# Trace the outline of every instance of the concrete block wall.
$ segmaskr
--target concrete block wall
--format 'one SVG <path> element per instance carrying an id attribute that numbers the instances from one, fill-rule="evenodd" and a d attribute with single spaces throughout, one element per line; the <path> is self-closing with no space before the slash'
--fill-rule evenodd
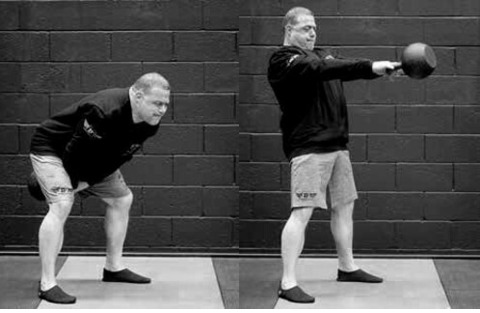
<path id="1" fill-rule="evenodd" d="M 0 1 L 0 250 L 25 249 L 35 250 L 39 225 L 46 211 L 46 205 L 35 201 L 26 193 L 25 180 L 31 169 L 28 155 L 31 135 L 38 123 L 84 96 L 105 88 L 130 86 L 143 72 L 158 71 L 170 81 L 172 86 L 172 102 L 157 135 L 146 142 L 141 152 L 122 168 L 127 183 L 131 185 L 135 196 L 126 247 L 126 251 L 236 251 L 238 246 L 238 190 L 235 171 L 238 153 L 239 126 L 236 118 L 238 93 L 238 0 L 180 0 L 148 1 Z M 66 225 L 65 250 L 104 250 L 103 224 L 104 207 L 98 199 L 78 200 Z"/>
<path id="2" fill-rule="evenodd" d="M 314 11 L 318 28 L 316 44 L 339 50 L 344 56 L 369 58 L 373 60 L 399 60 L 403 47 L 414 42 L 424 42 L 434 47 L 438 60 L 438 67 L 431 77 L 420 81 L 402 77 L 345 83 L 351 129 L 350 148 L 359 198 L 356 202 L 354 247 L 357 252 L 469 254 L 480 252 L 480 163 L 480 17 L 480 2 L 475 0 L 267 0 L 263 1 L 247 0 L 241 2 L 239 23 L 240 79 L 240 157 L 239 172 L 240 194 L 240 247 L 243 252 L 279 252 L 281 229 L 289 215 L 289 164 L 283 155 L 279 127 L 279 109 L 266 77 L 269 56 L 283 42 L 282 17 L 292 6 L 305 6 Z M 333 252 L 334 246 L 329 228 L 329 212 L 317 211 L 307 229 L 306 252 Z"/>

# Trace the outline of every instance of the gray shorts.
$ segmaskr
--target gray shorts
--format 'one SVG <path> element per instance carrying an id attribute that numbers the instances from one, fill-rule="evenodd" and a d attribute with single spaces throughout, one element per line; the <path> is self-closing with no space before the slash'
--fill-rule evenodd
<path id="1" fill-rule="evenodd" d="M 340 205 L 349 203 L 358 198 L 357 192 L 355 184 L 348 150 L 343 150 L 330 153 L 314 153 L 297 156 L 291 160 L 291 208 L 306 207 L 310 207 L 327 209 L 327 186 L 329 192 L 331 207 L 335 207 Z"/>
<path id="2" fill-rule="evenodd" d="M 78 192 L 82 196 L 86 196 L 93 195 L 102 198 L 117 198 L 129 195 L 131 191 L 126 184 L 120 171 L 118 170 L 106 177 L 100 182 L 90 186 L 84 182 L 79 182 L 78 187 L 73 190 L 70 178 L 63 166 L 62 160 L 56 156 L 48 155 L 40 155 L 30 154 L 30 157 L 35 175 L 48 204 L 66 200 L 73 201 L 74 197 L 74 193 Z"/>

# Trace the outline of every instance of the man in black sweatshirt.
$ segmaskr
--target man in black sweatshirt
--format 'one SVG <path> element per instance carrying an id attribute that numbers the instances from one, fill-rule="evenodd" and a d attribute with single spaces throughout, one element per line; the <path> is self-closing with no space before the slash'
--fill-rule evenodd
<path id="1" fill-rule="evenodd" d="M 345 59 L 326 50 L 314 48 L 316 37 L 316 26 L 313 14 L 310 10 L 300 7 L 294 7 L 286 14 L 284 20 L 284 45 L 271 55 L 268 71 L 268 79 L 278 101 L 282 114 L 280 124 L 283 137 L 283 149 L 291 165 L 291 214 L 283 230 L 281 243 L 283 267 L 283 274 L 279 293 L 280 297 L 290 301 L 303 303 L 314 302 L 314 298 L 303 291 L 297 284 L 295 271 L 296 263 L 303 249 L 306 227 L 315 208 L 327 209 L 327 197 L 330 197 L 331 217 L 331 228 L 338 254 L 338 281 L 351 281 L 375 283 L 382 282 L 381 278 L 367 273 L 357 267 L 352 255 L 353 225 L 352 218 L 354 203 L 357 196 L 347 144 L 348 140 L 348 123 L 346 102 L 343 90 L 342 81 L 361 79 L 373 79 L 392 72 L 398 63 L 386 61 L 374 62 L 363 59 Z"/>
<path id="2" fill-rule="evenodd" d="M 129 213 L 133 198 L 132 193 L 125 183 L 119 169 L 121 165 L 130 160 L 146 139 L 156 134 L 161 119 L 169 107 L 170 87 L 166 79 L 158 73 L 148 73 L 139 78 L 131 87 L 104 90 L 84 98 L 43 122 L 36 130 L 32 138 L 30 156 L 34 171 L 33 178 L 41 189 L 40 195 L 48 202 L 49 210 L 40 227 L 39 234 L 39 246 L 42 270 L 39 292 L 39 297 L 47 301 L 58 303 L 74 303 L 76 298 L 64 292 L 57 284 L 55 276 L 55 262 L 63 243 L 63 227 L 73 205 L 75 193 L 97 196 L 107 204 L 105 219 L 106 245 L 106 261 L 103 273 L 103 281 L 112 282 L 141 283 L 150 283 L 150 279 L 134 273 L 123 266 L 122 261 L 123 245 L 128 227 Z"/>

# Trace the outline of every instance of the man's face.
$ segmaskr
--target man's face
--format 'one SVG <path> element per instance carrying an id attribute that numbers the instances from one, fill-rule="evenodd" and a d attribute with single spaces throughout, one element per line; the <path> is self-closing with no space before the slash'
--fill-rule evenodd
<path id="1" fill-rule="evenodd" d="M 287 25 L 287 40 L 290 45 L 296 46 L 302 48 L 302 49 L 313 50 L 314 48 L 316 37 L 316 25 L 314 17 L 310 15 L 299 15 L 297 18 L 297 25 Z"/>
<path id="2" fill-rule="evenodd" d="M 137 113 L 141 120 L 151 125 L 157 125 L 166 112 L 168 108 L 170 95 L 170 91 L 160 87 L 153 87 L 149 92 L 145 93 L 138 91 L 136 96 L 138 103 L 137 108 L 138 112 Z"/>

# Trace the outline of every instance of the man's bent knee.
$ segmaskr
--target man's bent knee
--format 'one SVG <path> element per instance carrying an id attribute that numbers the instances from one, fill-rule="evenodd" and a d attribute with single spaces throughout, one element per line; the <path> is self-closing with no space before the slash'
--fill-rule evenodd
<path id="1" fill-rule="evenodd" d="M 126 195 L 121 197 L 115 198 L 107 198 L 103 199 L 108 205 L 114 208 L 119 209 L 125 210 L 129 210 L 133 202 L 133 194 L 131 191 Z"/>
<path id="2" fill-rule="evenodd" d="M 312 207 L 300 207 L 296 208 L 292 208 L 290 219 L 292 219 L 297 222 L 299 222 L 303 224 L 307 224 L 309 221 L 312 215 L 314 208 Z"/>
<path id="3" fill-rule="evenodd" d="M 62 222 L 65 222 L 69 215 L 73 206 L 74 201 L 73 200 L 63 200 L 49 204 L 49 214 L 52 214 Z"/>

